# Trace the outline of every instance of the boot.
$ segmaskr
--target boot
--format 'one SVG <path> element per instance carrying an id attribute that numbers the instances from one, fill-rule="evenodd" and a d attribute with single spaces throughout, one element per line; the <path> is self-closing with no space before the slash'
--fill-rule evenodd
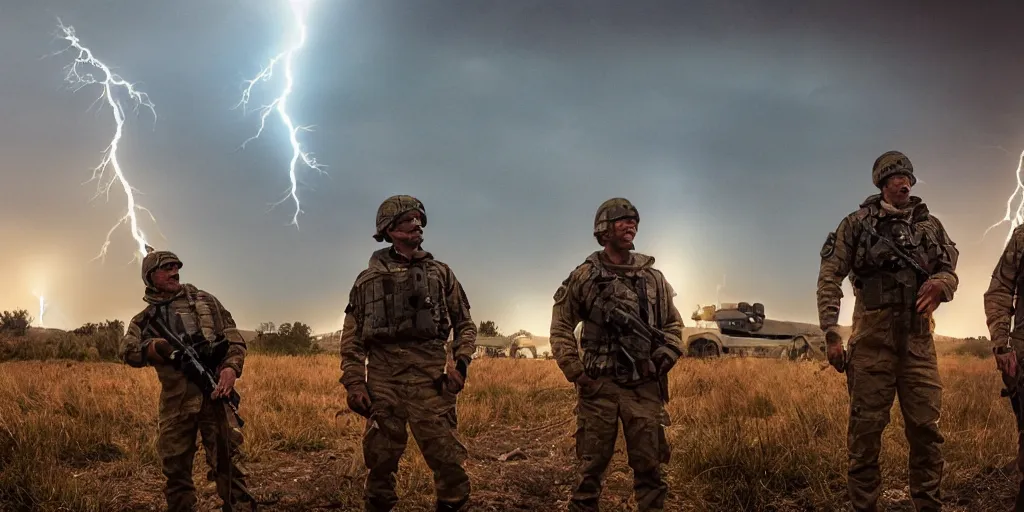
<path id="1" fill-rule="evenodd" d="M 437 504 L 436 512 L 455 512 L 461 509 L 468 501 L 469 497 L 468 496 L 455 503 L 438 501 Z"/>

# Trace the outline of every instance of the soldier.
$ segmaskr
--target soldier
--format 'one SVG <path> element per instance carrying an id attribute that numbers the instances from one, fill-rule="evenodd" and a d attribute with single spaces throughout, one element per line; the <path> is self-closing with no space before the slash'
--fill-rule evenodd
<path id="1" fill-rule="evenodd" d="M 131 320 L 120 347 L 120 359 L 132 367 L 154 366 L 161 385 L 157 447 L 166 481 L 164 492 L 169 511 L 191 511 L 197 508 L 197 497 L 192 477 L 197 431 L 201 434 L 208 466 L 207 480 L 215 481 L 225 510 L 237 510 L 237 504 L 246 502 L 253 511 L 256 503 L 245 487 L 245 470 L 238 462 L 244 455 L 241 449 L 243 438 L 238 423 L 226 403 L 214 400 L 231 395 L 237 377 L 241 377 L 247 347 L 231 315 L 215 296 L 190 284 L 180 284 L 179 269 L 184 265 L 173 252 L 149 250 L 143 260 L 141 274 L 146 287 L 144 299 L 149 305 Z M 199 339 L 226 350 L 218 366 L 210 369 L 218 378 L 216 387 L 209 396 L 183 372 L 179 356 L 173 347 L 156 329 L 155 322 L 162 321 L 180 340 Z M 218 473 L 219 460 L 230 460 L 228 472 Z M 229 451 L 219 452 L 226 436 Z M 224 479 L 230 474 L 230 493 Z"/>
<path id="2" fill-rule="evenodd" d="M 653 267 L 654 257 L 634 252 L 633 240 L 640 220 L 637 209 L 625 198 L 612 198 L 601 204 L 596 213 L 593 234 L 603 249 L 592 253 L 562 283 L 555 293 L 550 332 L 552 351 L 560 369 L 577 390 L 577 429 L 575 435 L 579 477 L 568 508 L 572 511 L 598 511 L 602 477 L 612 457 L 621 418 L 629 463 L 633 471 L 635 495 L 639 511 L 662 511 L 668 488 L 662 476 L 660 464 L 669 462 L 670 450 L 663 428 L 671 423 L 663 405 L 667 402 L 667 375 L 682 353 L 682 317 L 672 302 L 675 293 L 661 272 Z M 579 348 L 573 331 L 581 321 Z"/>
<path id="3" fill-rule="evenodd" d="M 911 161 L 901 152 L 889 151 L 876 158 L 872 170 L 873 183 L 881 192 L 865 199 L 858 210 L 846 216 L 826 239 L 822 248 L 817 288 L 819 327 L 825 332 L 828 361 L 840 372 L 846 372 L 850 404 L 848 431 L 848 488 L 850 503 L 855 510 L 874 510 L 880 491 L 879 457 L 882 432 L 888 423 L 894 396 L 898 394 L 909 447 L 909 478 L 911 497 L 917 510 L 939 510 L 941 506 L 940 485 L 944 463 L 941 447 L 944 440 L 939 428 L 942 390 L 931 329 L 931 316 L 940 303 L 951 301 L 958 286 L 956 267 L 959 251 L 937 218 L 933 217 L 920 198 L 909 194 L 916 181 Z M 849 275 L 856 295 L 848 356 L 837 328 L 842 295 L 841 283 Z"/>
<path id="4" fill-rule="evenodd" d="M 427 217 L 422 202 L 405 194 L 387 198 L 378 208 L 374 240 L 393 244 L 371 254 L 368 268 L 358 275 L 350 292 L 341 341 L 341 383 L 346 387 L 348 408 L 367 418 L 363 444 L 364 461 L 368 471 L 363 494 L 366 511 L 390 511 L 397 503 L 395 474 L 407 443 L 407 422 L 426 462 L 433 472 L 438 511 L 457 511 L 468 501 L 472 485 L 462 465 L 468 455 L 456 432 L 457 423 L 456 410 L 457 394 L 463 389 L 476 343 L 476 332 L 466 294 L 451 268 L 421 248 Z M 453 328 L 456 335 L 451 343 L 452 363 L 448 359 L 446 343 Z"/>
<path id="5" fill-rule="evenodd" d="M 1019 401 L 1020 380 L 1019 369 L 1021 365 L 1018 354 L 1024 354 L 1024 306 L 1021 286 L 1024 275 L 1021 271 L 1024 252 L 1024 225 L 1014 229 L 1008 242 L 993 271 L 989 287 L 984 296 L 984 309 L 998 369 L 1002 374 L 1005 383 L 1010 384 L 1007 390 Z M 1017 466 L 1019 471 L 1024 472 L 1024 430 L 1020 430 L 1020 419 L 1018 419 L 1018 441 Z M 1024 481 L 1022 479 L 1016 499 L 1016 510 L 1024 510 Z"/>

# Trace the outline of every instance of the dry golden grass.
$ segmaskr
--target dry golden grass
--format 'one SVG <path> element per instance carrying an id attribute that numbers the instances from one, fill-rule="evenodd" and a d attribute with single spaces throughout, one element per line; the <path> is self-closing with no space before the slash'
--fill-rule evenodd
<path id="1" fill-rule="evenodd" d="M 845 489 L 845 438 L 847 401 L 844 377 L 813 362 L 740 359 L 682 360 L 672 372 L 669 435 L 674 454 L 666 472 L 670 485 L 669 510 L 824 510 L 842 506 Z M 0 363 L 0 510 L 160 510 L 163 480 L 154 447 L 159 386 L 153 370 L 108 363 L 52 362 Z M 358 511 L 363 473 L 360 439 L 363 420 L 345 409 L 337 356 L 277 357 L 251 355 L 240 382 L 250 485 L 259 496 L 277 500 L 268 510 L 307 510 L 318 507 Z M 467 464 L 474 487 L 473 510 L 556 510 L 563 507 L 573 482 L 573 391 L 552 361 L 502 359 L 475 361 L 459 404 L 459 431 L 472 456 Z M 998 395 L 1000 384 L 991 359 L 944 355 L 940 362 L 945 389 L 941 427 L 946 436 L 944 492 L 951 509 L 983 510 L 1010 504 L 1018 476 L 1001 468 L 1012 462 L 1017 440 L 1008 403 Z M 882 460 L 887 502 L 905 507 L 907 445 L 897 404 L 884 437 Z M 399 476 L 400 510 L 433 510 L 432 478 L 411 439 Z M 601 504 L 608 510 L 630 510 L 632 483 L 620 438 Z M 196 460 L 195 480 L 207 510 L 217 503 L 212 482 L 206 482 L 201 449 Z M 521 447 L 528 460 L 500 461 L 499 455 Z"/>

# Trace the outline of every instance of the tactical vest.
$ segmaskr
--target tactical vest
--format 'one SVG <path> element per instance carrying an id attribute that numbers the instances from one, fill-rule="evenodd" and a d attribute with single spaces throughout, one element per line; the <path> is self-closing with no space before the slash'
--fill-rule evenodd
<path id="1" fill-rule="evenodd" d="M 447 309 L 443 294 L 441 278 L 427 268 L 423 263 L 419 262 L 408 267 L 383 270 L 375 269 L 362 277 L 355 285 L 363 307 L 362 330 L 362 339 L 387 342 L 447 339 L 450 328 L 444 320 L 447 316 Z"/>
<path id="2" fill-rule="evenodd" d="M 223 329 L 223 321 L 218 318 L 220 313 L 215 307 L 216 303 L 212 297 L 191 285 L 185 284 L 183 296 L 161 305 L 150 305 L 152 315 L 159 315 L 167 327 L 185 343 L 191 346 L 197 353 L 202 364 L 210 369 L 217 368 L 226 356 L 230 341 L 222 335 L 218 335 L 218 327 Z M 156 336 L 160 336 L 160 331 L 150 324 L 143 327 L 143 332 L 150 331 Z M 183 297 L 188 306 L 183 310 L 180 305 Z M 181 319 L 181 325 L 176 321 L 175 316 Z"/>
<path id="3" fill-rule="evenodd" d="M 188 313 L 180 315 L 186 332 L 176 334 L 191 336 L 201 334 L 203 338 L 212 343 L 218 340 L 217 331 L 218 323 L 216 317 L 217 313 L 211 305 L 214 301 L 209 295 L 190 285 L 184 285 L 185 296 L 188 306 L 188 311 L 179 311 L 173 307 L 176 300 L 166 304 L 158 309 L 158 313 L 162 312 L 165 316 L 165 320 L 171 329 L 177 329 L 177 323 L 173 321 L 173 315 L 180 313 Z"/>
<path id="4" fill-rule="evenodd" d="M 917 293 L 924 279 L 886 243 L 878 237 L 862 229 L 857 245 L 851 280 L 866 310 L 875 310 L 891 308 L 902 310 L 914 310 L 917 298 Z M 916 225 L 912 219 L 900 218 L 888 215 L 879 218 L 873 213 L 866 221 L 872 224 L 879 235 L 892 241 L 906 254 L 918 262 L 924 261 L 930 263 L 926 253 L 925 232 Z"/>
<path id="5" fill-rule="evenodd" d="M 218 338 L 216 331 L 218 324 L 217 320 L 215 311 L 211 306 L 213 299 L 205 293 L 196 289 L 190 287 L 189 293 L 186 293 L 190 310 L 192 314 L 190 319 L 198 321 L 198 325 L 190 324 L 186 318 L 185 322 L 186 328 L 192 333 L 201 332 L 205 339 L 212 342 Z"/>
<path id="6" fill-rule="evenodd" d="M 648 291 L 648 280 L 643 272 L 630 276 L 623 276 L 595 265 L 591 274 L 581 287 L 585 292 L 580 301 L 580 317 L 584 319 L 580 337 L 580 346 L 582 350 L 582 361 L 586 374 L 593 378 L 612 375 L 618 382 L 630 382 L 633 367 L 624 350 L 629 347 L 643 358 L 649 358 L 653 348 L 641 338 L 631 333 L 624 333 L 614 325 L 606 322 L 603 313 L 598 306 L 598 298 L 615 302 L 621 307 L 640 318 L 644 323 L 656 327 L 661 325 L 660 304 L 660 290 L 655 282 L 655 296 L 653 302 Z"/>

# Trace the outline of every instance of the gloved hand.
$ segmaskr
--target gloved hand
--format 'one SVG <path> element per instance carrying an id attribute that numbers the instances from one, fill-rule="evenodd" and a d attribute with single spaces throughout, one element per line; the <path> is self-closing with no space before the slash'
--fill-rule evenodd
<path id="1" fill-rule="evenodd" d="M 657 375 L 666 375 L 675 364 L 681 355 L 681 353 L 674 345 L 664 345 L 653 352 L 651 358 L 656 368 Z"/>
<path id="2" fill-rule="evenodd" d="M 843 341 L 841 336 L 834 330 L 830 329 L 826 331 L 825 336 L 827 347 L 827 356 L 829 364 L 835 368 L 837 372 L 842 373 L 846 370 L 846 352 L 843 346 Z"/>
<path id="3" fill-rule="evenodd" d="M 598 385 L 598 381 L 588 376 L 584 373 L 579 375 L 574 382 L 578 388 L 578 392 L 582 393 L 585 392 L 589 393 L 590 392 L 595 391 Z"/>
<path id="4" fill-rule="evenodd" d="M 1000 347 L 993 350 L 996 361 L 997 368 L 1002 375 L 1004 382 L 1011 381 L 1017 377 L 1018 369 L 1018 362 L 1016 352 L 1012 348 L 1006 347 Z"/>
<path id="5" fill-rule="evenodd" d="M 347 395 L 346 400 L 348 407 L 354 412 L 364 417 L 369 418 L 371 411 L 372 402 L 369 396 L 369 392 L 364 383 L 357 383 L 346 388 Z"/>

